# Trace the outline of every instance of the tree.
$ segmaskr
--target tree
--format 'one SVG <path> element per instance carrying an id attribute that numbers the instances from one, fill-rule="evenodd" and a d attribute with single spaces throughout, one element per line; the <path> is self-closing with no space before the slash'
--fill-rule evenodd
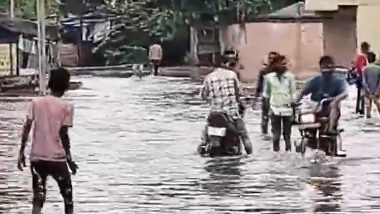
<path id="1" fill-rule="evenodd" d="M 156 1 L 150 0 L 127 0 L 123 2 L 119 1 L 114 4 L 109 4 L 109 9 L 114 11 L 117 14 L 123 14 L 114 26 L 108 37 L 99 44 L 95 50 L 101 56 L 105 56 L 106 60 L 106 64 L 120 64 L 146 60 L 146 45 L 149 44 L 152 38 L 157 38 L 162 40 L 171 39 L 177 31 L 177 27 L 183 24 L 176 11 L 172 9 L 171 1 L 161 2 L 159 6 Z"/>
<path id="2" fill-rule="evenodd" d="M 136 59 L 130 57 L 135 55 L 146 56 L 146 45 L 150 43 L 152 39 L 157 38 L 161 40 L 168 40 L 181 31 L 184 26 L 195 25 L 210 25 L 214 26 L 222 24 L 226 25 L 234 23 L 244 23 L 251 20 L 259 14 L 267 13 L 284 6 L 284 0 L 109 0 L 104 2 L 109 10 L 116 14 L 120 14 L 122 16 L 113 27 L 111 32 L 106 39 L 99 43 L 95 50 L 99 56 L 104 56 L 106 59 L 106 64 L 117 64 L 135 62 Z"/>
<path id="3" fill-rule="evenodd" d="M 14 0 L 15 12 L 15 16 L 20 18 L 29 19 L 35 19 L 37 18 L 36 7 L 36 1 L 38 0 Z M 57 0 L 45 0 L 46 15 L 47 14 L 54 14 L 58 12 L 58 5 L 56 1 Z M 10 0 L 0 0 L 0 7 L 2 7 L 4 12 L 10 13 Z"/>

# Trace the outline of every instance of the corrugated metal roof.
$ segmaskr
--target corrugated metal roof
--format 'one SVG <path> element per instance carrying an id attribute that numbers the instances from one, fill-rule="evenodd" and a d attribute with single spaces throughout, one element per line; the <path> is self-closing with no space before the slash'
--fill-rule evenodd
<path id="1" fill-rule="evenodd" d="M 38 34 L 38 30 L 37 23 L 32 21 L 17 18 L 11 19 L 8 14 L 0 14 L 0 28 L 2 28 L 12 33 L 17 34 L 24 34 L 33 36 L 37 36 Z M 53 25 L 47 24 L 46 27 L 46 37 L 49 39 L 54 40 L 58 38 L 58 27 L 57 25 Z"/>
<path id="2" fill-rule="evenodd" d="M 294 4 L 276 11 L 266 15 L 260 16 L 258 18 L 278 19 L 290 19 L 309 18 L 321 18 L 321 16 L 317 15 L 315 11 L 309 11 L 305 9 L 305 5 L 303 2 L 299 2 Z"/>

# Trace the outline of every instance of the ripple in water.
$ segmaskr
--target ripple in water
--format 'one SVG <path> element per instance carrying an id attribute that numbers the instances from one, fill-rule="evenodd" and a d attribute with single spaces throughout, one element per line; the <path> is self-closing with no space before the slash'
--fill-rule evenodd
<path id="1" fill-rule="evenodd" d="M 198 213 L 376 213 L 380 213 L 380 165 L 378 137 L 378 128 L 367 124 L 361 119 L 353 118 L 354 95 L 345 102 L 342 124 L 346 131 L 343 136 L 348 154 L 347 159 L 334 159 L 318 165 L 311 165 L 308 159 L 304 159 L 293 153 L 272 154 L 270 138 L 260 136 L 259 123 L 260 114 L 257 110 L 246 113 L 247 125 L 253 141 L 255 150 L 252 157 L 201 159 L 195 152 L 207 112 L 207 106 L 198 99 L 199 84 L 186 79 L 160 78 L 149 77 L 141 79 L 83 78 L 84 88 L 70 93 L 65 97 L 76 106 L 75 127 L 71 130 L 73 154 L 80 167 L 78 175 L 73 177 L 77 213 Z M 0 101 L 0 213 L 30 213 L 31 203 L 31 178 L 29 172 L 18 172 L 15 167 L 19 143 L 19 137 L 26 105 L 26 100 L 17 100 L 10 102 Z M 44 208 L 44 213 L 62 213 L 63 207 L 56 184 L 49 179 L 48 200 Z M 296 128 L 293 137 L 299 137 Z"/>

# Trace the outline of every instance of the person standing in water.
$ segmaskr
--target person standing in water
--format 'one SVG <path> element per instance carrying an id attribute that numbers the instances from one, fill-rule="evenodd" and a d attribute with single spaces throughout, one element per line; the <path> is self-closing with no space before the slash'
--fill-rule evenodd
<path id="1" fill-rule="evenodd" d="M 367 118 L 371 118 L 372 103 L 374 103 L 376 106 L 380 114 L 380 99 L 379 101 L 380 95 L 380 66 L 375 64 L 376 58 L 376 54 L 372 53 L 374 52 L 369 52 L 368 55 L 368 61 L 369 65 L 364 68 L 363 71 L 363 89 L 365 94 L 366 106 L 366 116 Z"/>
<path id="2" fill-rule="evenodd" d="M 71 157 L 70 144 L 68 129 L 73 126 L 73 108 L 69 105 L 61 98 L 69 87 L 70 79 L 70 74 L 66 69 L 58 68 L 50 72 L 48 86 L 51 92 L 50 95 L 34 99 L 30 104 L 27 110 L 26 120 L 23 129 L 21 144 L 18 161 L 18 169 L 22 171 L 25 166 L 25 155 L 24 153 L 30 131 L 32 131 L 32 145 L 30 157 L 33 189 L 33 205 L 32 214 L 40 214 L 46 198 L 46 181 L 48 176 L 52 176 L 56 181 L 60 189 L 64 202 L 65 210 L 65 214 L 73 214 L 74 212 L 72 183 L 69 168 L 74 176 L 78 168 Z"/>
<path id="3" fill-rule="evenodd" d="M 362 42 L 360 48 L 360 52 L 357 56 L 355 60 L 355 67 L 357 78 L 357 92 L 356 113 L 364 116 L 365 112 L 365 105 L 363 93 L 363 88 L 362 84 L 363 80 L 363 72 L 364 68 L 368 65 L 368 54 L 370 51 L 370 45 L 366 42 Z"/>
<path id="4" fill-rule="evenodd" d="M 281 55 L 277 55 L 273 60 L 273 73 L 267 74 L 264 78 L 264 88 L 263 97 L 269 101 L 269 105 L 271 113 L 272 130 L 273 138 L 273 150 L 277 153 L 280 149 L 280 144 L 281 132 L 282 132 L 286 146 L 285 151 L 291 151 L 291 131 L 293 120 L 293 110 L 292 106 L 296 98 L 296 84 L 294 75 L 288 71 L 287 64 L 287 60 L 285 56 Z"/>
<path id="5" fill-rule="evenodd" d="M 157 42 L 150 46 L 149 51 L 149 59 L 152 64 L 153 64 L 154 70 L 154 75 L 156 76 L 158 75 L 158 71 L 163 55 L 163 53 L 161 45 Z"/>
<path id="6" fill-rule="evenodd" d="M 277 52 L 272 51 L 268 54 L 268 58 L 266 63 L 264 65 L 264 69 L 260 70 L 258 78 L 258 83 L 256 89 L 256 94 L 255 92 L 256 101 L 260 96 L 261 98 L 263 90 L 264 82 L 264 76 L 272 72 L 273 72 L 272 63 L 274 58 L 280 54 Z M 261 125 L 261 129 L 263 134 L 267 134 L 268 132 L 269 112 L 269 104 L 267 100 L 263 97 L 262 100 L 262 110 L 261 115 L 262 113 Z"/>

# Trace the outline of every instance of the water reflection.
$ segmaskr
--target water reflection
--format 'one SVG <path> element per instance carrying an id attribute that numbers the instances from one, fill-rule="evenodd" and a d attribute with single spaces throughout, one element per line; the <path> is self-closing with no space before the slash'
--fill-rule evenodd
<path id="1" fill-rule="evenodd" d="M 218 158 L 212 159 L 206 162 L 204 168 L 209 174 L 208 178 L 203 180 L 201 185 L 203 189 L 204 189 L 211 195 L 223 196 L 233 194 L 240 194 L 240 188 L 236 186 L 241 183 L 240 179 L 242 175 L 240 170 L 242 162 L 240 157 L 237 158 Z"/>
<path id="2" fill-rule="evenodd" d="M 270 142 L 262 140 L 259 127 L 260 111 L 248 110 L 246 116 L 247 126 L 254 145 L 254 156 L 247 158 L 202 159 L 194 153 L 199 142 L 200 134 L 205 124 L 208 108 L 198 97 L 199 84 L 185 79 L 173 79 L 148 77 L 141 79 L 83 78 L 84 88 L 80 90 L 69 92 L 65 98 L 75 105 L 75 127 L 71 131 L 73 154 L 80 166 L 79 174 L 73 177 L 77 213 L 83 214 L 108 213 L 166 214 L 177 213 L 208 213 L 217 214 L 234 213 L 331 213 L 380 213 L 380 165 L 378 137 L 378 128 L 371 132 L 363 132 L 363 121 L 352 118 L 351 110 L 355 108 L 355 95 L 343 104 L 342 120 L 344 145 L 349 157 L 333 165 L 311 166 L 308 160 L 294 153 L 273 154 Z M 31 198 L 30 171 L 17 172 L 15 166 L 19 144 L 19 136 L 25 113 L 26 102 L 0 102 L 0 213 L 30 213 Z M 62 213 L 61 197 L 54 181 L 50 181 L 48 188 L 49 196 L 44 211 L 46 213 Z"/>
<path id="3" fill-rule="evenodd" d="M 342 199 L 341 186 L 341 175 L 338 168 L 336 166 L 319 164 L 311 165 L 310 172 L 310 177 L 307 183 L 312 191 L 315 195 L 312 197 L 314 202 L 313 211 L 314 213 L 318 213 L 339 212 L 342 210 L 340 204 Z"/>

